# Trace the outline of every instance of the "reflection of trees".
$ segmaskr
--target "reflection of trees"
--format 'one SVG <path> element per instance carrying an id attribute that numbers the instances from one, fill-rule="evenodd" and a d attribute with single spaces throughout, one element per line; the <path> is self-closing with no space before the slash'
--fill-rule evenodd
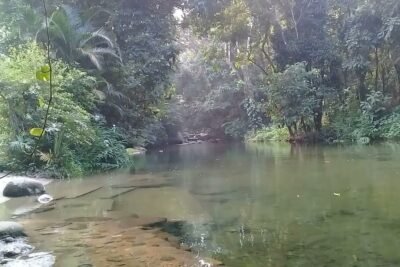
<path id="1" fill-rule="evenodd" d="M 374 266 L 385 263 L 385 252 L 399 245 L 392 230 L 397 229 L 400 212 L 396 206 L 400 184 L 397 180 L 398 172 L 397 163 L 393 160 L 397 157 L 399 145 L 382 145 L 371 147 L 352 146 L 348 147 L 293 146 L 286 144 L 246 144 L 244 148 L 240 146 L 224 149 L 220 151 L 206 150 L 198 151 L 196 147 L 180 152 L 179 159 L 185 164 L 182 174 L 186 183 L 185 188 L 196 190 L 202 186 L 215 192 L 207 197 L 196 195 L 211 218 L 212 223 L 202 230 L 211 238 L 207 241 L 207 249 L 221 248 L 218 253 L 228 266 L 351 266 L 354 262 L 353 254 L 359 260 L 360 266 Z M 227 192 L 239 185 L 241 189 L 237 192 Z M 371 250 L 375 251 L 374 256 L 366 252 Z M 340 196 L 333 196 L 334 192 L 340 193 Z"/>

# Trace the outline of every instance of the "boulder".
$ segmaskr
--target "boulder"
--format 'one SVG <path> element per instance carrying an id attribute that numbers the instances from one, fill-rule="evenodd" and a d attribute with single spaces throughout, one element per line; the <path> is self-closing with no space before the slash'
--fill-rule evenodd
<path id="1" fill-rule="evenodd" d="M 24 229 L 22 225 L 18 223 L 9 221 L 0 221 L 0 238 L 2 237 L 6 237 L 10 236 L 12 237 L 25 236 Z"/>
<path id="2" fill-rule="evenodd" d="M 30 179 L 26 178 L 20 179 L 16 178 L 8 183 L 5 187 L 3 191 L 3 196 L 12 198 L 15 197 L 20 197 L 36 195 L 41 195 L 45 193 L 45 189 L 43 184 L 40 182 L 33 179 Z"/>

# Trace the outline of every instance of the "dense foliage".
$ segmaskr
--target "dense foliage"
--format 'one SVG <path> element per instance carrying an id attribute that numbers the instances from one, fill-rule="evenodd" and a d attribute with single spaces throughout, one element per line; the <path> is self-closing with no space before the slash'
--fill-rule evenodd
<path id="1" fill-rule="evenodd" d="M 238 137 L 263 127 L 286 127 L 292 141 L 339 141 L 350 140 L 365 143 L 380 139 L 397 139 L 399 94 L 400 90 L 400 4 L 397 0 L 383 1 L 297 0 L 273 1 L 269 0 L 232 0 L 220 1 L 206 0 L 202 1 L 186 0 L 182 34 L 184 40 L 191 36 L 189 48 L 201 52 L 189 57 L 181 57 L 184 67 L 178 74 L 177 89 L 183 92 L 188 109 L 201 112 L 205 123 L 218 115 L 208 112 L 218 106 L 236 112 L 217 111 L 219 116 L 223 116 L 218 128 L 227 134 Z M 203 98 L 192 98 L 193 88 L 195 80 L 206 94 L 201 94 Z M 199 121 L 194 128 L 207 128 L 207 124 Z M 227 92 L 232 95 L 240 92 L 240 96 L 228 99 Z M 219 84 L 213 84 L 214 76 Z M 202 49 L 195 48 L 200 44 Z"/>
<path id="2" fill-rule="evenodd" d="M 0 126 L 1 130 L 0 145 L 1 169 L 20 171 L 45 172 L 50 176 L 59 177 L 77 176 L 100 170 L 109 170 L 126 166 L 132 162 L 125 149 L 130 146 L 159 144 L 168 140 L 170 134 L 176 133 L 168 128 L 175 124 L 169 118 L 172 109 L 168 108 L 171 94 L 170 74 L 173 70 L 178 51 L 174 43 L 175 27 L 172 11 L 179 2 L 143 1 L 76 1 L 72 0 L 46 1 L 48 28 L 42 1 L 5 0 L 0 2 Z M 46 128 L 42 129 L 49 101 L 50 71 L 47 55 L 49 49 L 52 63 L 52 82 L 53 96 Z"/>

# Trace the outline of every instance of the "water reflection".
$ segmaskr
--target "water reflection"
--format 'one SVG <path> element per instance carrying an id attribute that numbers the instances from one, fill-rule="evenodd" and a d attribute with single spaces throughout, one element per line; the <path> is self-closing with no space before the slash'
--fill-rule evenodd
<path id="1" fill-rule="evenodd" d="M 399 145 L 387 144 L 367 147 L 363 146 L 345 147 L 304 147 L 281 144 L 256 145 L 251 144 L 244 146 L 232 146 L 214 150 L 203 146 L 200 153 L 196 154 L 196 147 L 181 151 L 172 162 L 181 170 L 182 187 L 188 190 L 201 204 L 210 217 L 210 223 L 202 227 L 202 232 L 197 245 L 199 250 L 220 256 L 229 266 L 362 266 L 395 265 L 400 259 L 395 251 L 400 244 L 394 236 L 400 232 L 400 214 L 396 206 L 398 192 L 400 184 L 397 178 L 398 174 Z M 193 231 L 192 236 L 199 235 Z"/>
<path id="2" fill-rule="evenodd" d="M 400 146 L 396 144 L 385 144 L 373 146 L 330 147 L 314 146 L 293 146 L 286 144 L 267 144 L 263 145 L 247 144 L 204 144 L 175 147 L 151 153 L 140 162 L 137 174 L 133 176 L 127 172 L 96 176 L 92 178 L 58 183 L 60 193 L 103 184 L 103 189 L 76 200 L 70 199 L 57 209 L 35 216 L 43 219 L 62 218 L 70 216 L 110 216 L 117 219 L 120 215 L 137 214 L 145 216 L 160 216 L 188 222 L 180 233 L 186 242 L 202 256 L 221 258 L 229 267 L 256 266 L 400 266 L 400 241 L 397 237 L 400 232 L 400 211 L 397 205 L 400 188 L 399 170 Z M 110 201 L 104 199 L 104 194 L 111 195 L 117 193 L 111 185 L 149 177 L 153 179 L 172 179 L 173 183 L 167 187 L 136 190 L 122 194 Z"/>

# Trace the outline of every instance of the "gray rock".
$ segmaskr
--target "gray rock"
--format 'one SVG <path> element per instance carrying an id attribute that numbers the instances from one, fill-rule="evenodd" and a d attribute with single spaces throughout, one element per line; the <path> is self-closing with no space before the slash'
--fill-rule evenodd
<path id="1" fill-rule="evenodd" d="M 4 238 L 3 237 L 2 241 L 7 244 L 10 243 L 15 242 L 15 238 L 11 237 L 12 236 L 8 236 Z"/>
<path id="2" fill-rule="evenodd" d="M 0 238 L 2 237 L 6 237 L 10 236 L 12 237 L 25 236 L 24 230 L 22 225 L 18 223 L 14 222 L 5 221 L 1 221 L 0 224 Z"/>
<path id="3" fill-rule="evenodd" d="M 43 184 L 33 179 L 28 179 L 26 178 L 22 179 L 16 178 L 15 180 L 9 182 L 5 187 L 3 191 L 3 196 L 12 198 L 15 197 L 20 197 L 36 195 L 41 195 L 45 193 L 45 189 Z"/>
<path id="4" fill-rule="evenodd" d="M 33 250 L 32 246 L 26 243 L 26 239 L 24 238 L 19 237 L 19 238 L 14 239 L 14 241 L 9 243 L 6 243 L 2 241 L 0 241 L 0 255 L 4 258 L 16 258 L 20 256 L 26 256 Z"/>
<path id="5" fill-rule="evenodd" d="M 34 267 L 38 266 L 43 267 L 50 267 L 54 266 L 55 262 L 55 256 L 49 253 L 44 252 L 40 252 L 38 253 L 33 253 L 25 257 L 21 257 L 17 259 L 13 260 L 11 260 L 3 264 L 3 266 L 8 267 Z"/>

